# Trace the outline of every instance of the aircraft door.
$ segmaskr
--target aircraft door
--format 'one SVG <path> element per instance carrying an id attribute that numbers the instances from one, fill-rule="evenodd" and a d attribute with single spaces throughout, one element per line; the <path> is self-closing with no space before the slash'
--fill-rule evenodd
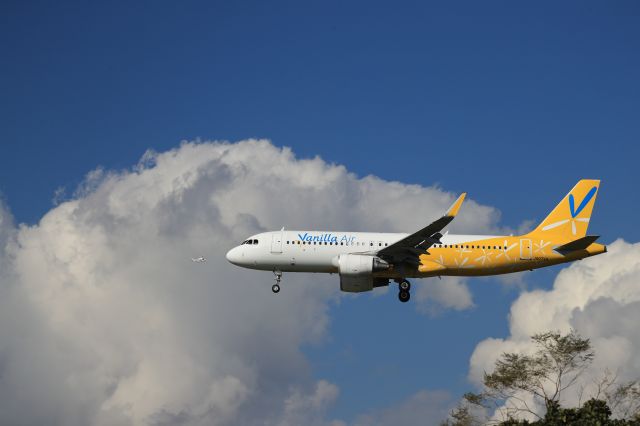
<path id="1" fill-rule="evenodd" d="M 282 232 L 275 232 L 272 234 L 272 238 L 271 251 L 273 253 L 282 253 Z"/>
<path id="2" fill-rule="evenodd" d="M 520 259 L 523 260 L 528 260 L 532 258 L 532 247 L 531 240 L 529 239 L 521 239 L 520 242 Z"/>

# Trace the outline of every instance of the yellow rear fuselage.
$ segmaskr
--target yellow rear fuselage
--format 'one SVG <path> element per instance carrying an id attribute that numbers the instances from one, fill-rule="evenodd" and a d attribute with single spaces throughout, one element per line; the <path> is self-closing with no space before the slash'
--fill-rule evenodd
<path id="1" fill-rule="evenodd" d="M 502 274 L 534 269 L 572 261 L 606 252 L 606 248 L 603 244 L 593 243 L 583 250 L 578 250 L 563 254 L 553 250 L 567 241 L 560 241 L 546 240 L 527 235 L 515 237 L 509 236 L 450 244 L 442 244 L 431 247 L 426 254 L 420 256 L 420 264 L 417 269 L 415 277 L 450 276 L 478 276 Z"/>

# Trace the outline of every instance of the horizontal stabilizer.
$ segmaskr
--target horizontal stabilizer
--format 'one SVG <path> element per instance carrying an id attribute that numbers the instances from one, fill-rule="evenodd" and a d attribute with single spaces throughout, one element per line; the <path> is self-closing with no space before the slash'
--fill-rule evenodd
<path id="1" fill-rule="evenodd" d="M 591 235 L 586 236 L 557 247 L 554 249 L 558 252 L 563 253 L 586 249 L 588 247 L 599 238 L 599 236 Z"/>

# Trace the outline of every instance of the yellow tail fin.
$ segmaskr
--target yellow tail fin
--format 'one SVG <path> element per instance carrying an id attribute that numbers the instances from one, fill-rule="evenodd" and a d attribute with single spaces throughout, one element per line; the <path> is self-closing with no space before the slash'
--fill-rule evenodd
<path id="1" fill-rule="evenodd" d="M 584 237 L 586 234 L 600 182 L 600 180 L 582 179 L 573 188 L 531 234 L 536 234 L 540 233 L 558 238 L 565 238 L 568 240 L 574 240 Z"/>

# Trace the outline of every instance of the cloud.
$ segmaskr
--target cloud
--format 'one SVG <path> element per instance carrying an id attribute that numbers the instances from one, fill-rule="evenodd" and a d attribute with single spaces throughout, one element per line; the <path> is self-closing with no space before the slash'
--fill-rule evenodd
<path id="1" fill-rule="evenodd" d="M 284 412 L 279 424 L 283 426 L 310 425 L 308 426 L 328 424 L 324 419 L 325 411 L 337 398 L 339 394 L 339 390 L 337 386 L 324 380 L 319 380 L 312 393 L 293 392 L 284 402 Z"/>
<path id="2" fill-rule="evenodd" d="M 640 336 L 637 325 L 640 319 L 640 243 L 631 244 L 619 239 L 608 246 L 608 253 L 573 263 L 559 273 L 550 291 L 536 290 L 521 294 L 511 307 L 510 320 L 510 336 L 505 339 L 487 339 L 478 344 L 470 360 L 470 379 L 477 384 L 481 383 L 484 371 L 492 371 L 496 359 L 504 352 L 529 352 L 534 349 L 528 337 L 536 333 L 552 330 L 567 332 L 573 328 L 585 337 L 590 338 L 596 353 L 595 361 L 592 367 L 583 377 L 579 386 L 585 386 L 585 396 L 592 390 L 593 380 L 598 379 L 606 368 L 617 373 L 621 382 L 640 378 Z M 577 404 L 576 392 L 565 394 L 565 403 L 570 405 Z"/>
<path id="3" fill-rule="evenodd" d="M 441 215 L 455 196 L 437 188 L 383 181 L 373 176 L 359 178 L 339 165 L 329 164 L 319 158 L 297 159 L 288 148 L 279 149 L 267 141 L 250 140 L 237 143 L 183 143 L 180 147 L 164 153 L 147 152 L 132 170 L 118 172 L 98 169 L 91 172 L 72 198 L 53 207 L 36 226 L 14 225 L 6 208 L 0 208 L 0 413 L 1 424 L 129 425 L 150 424 L 227 425 L 324 423 L 328 407 L 339 395 L 339 385 L 315 377 L 300 347 L 326 340 L 330 321 L 327 311 L 330 302 L 340 295 L 336 277 L 287 274 L 278 297 L 270 293 L 271 274 L 239 269 L 225 262 L 224 252 L 250 234 L 280 227 L 308 229 L 410 231 Z M 497 210 L 469 201 L 455 226 L 458 230 L 493 231 L 499 216 Z M 437 288 L 436 295 L 423 300 L 459 310 L 472 304 L 468 289 L 460 282 L 450 288 Z M 210 261 L 195 265 L 189 258 L 204 255 Z"/>
<path id="4" fill-rule="evenodd" d="M 465 279 L 461 277 L 443 277 L 440 279 L 433 279 L 422 282 L 416 287 L 415 294 L 415 299 L 418 303 L 418 311 L 424 313 L 434 315 L 445 309 L 463 310 L 474 306 L 471 293 L 465 283 Z"/>

